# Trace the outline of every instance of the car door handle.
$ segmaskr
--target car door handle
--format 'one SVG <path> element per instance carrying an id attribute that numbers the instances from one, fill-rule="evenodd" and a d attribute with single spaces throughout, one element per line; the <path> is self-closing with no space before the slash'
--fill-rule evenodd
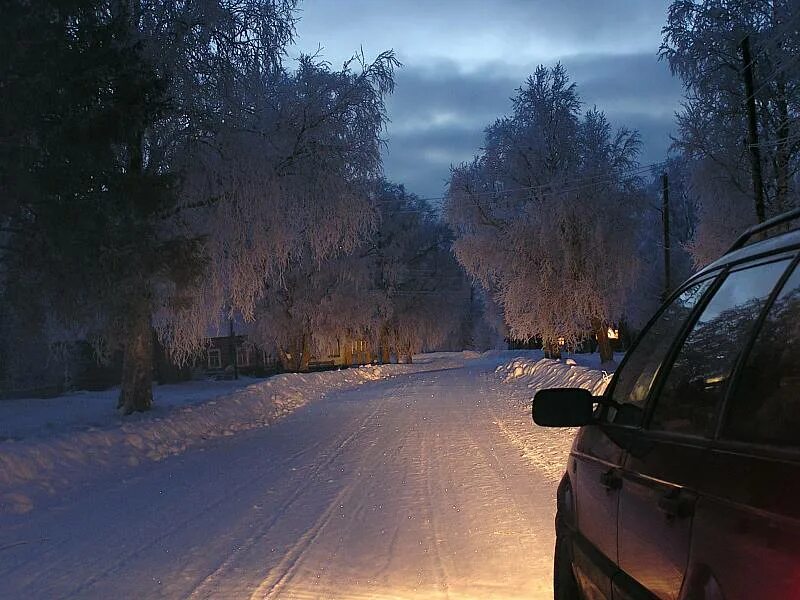
<path id="1" fill-rule="evenodd" d="M 600 475 L 600 483 L 609 491 L 619 490 L 622 486 L 622 480 L 618 469 L 612 468 Z"/>
<path id="2" fill-rule="evenodd" d="M 687 518 L 693 514 L 694 506 L 694 497 L 679 489 L 672 489 L 663 494 L 658 501 L 658 506 L 668 519 L 677 518 Z"/>

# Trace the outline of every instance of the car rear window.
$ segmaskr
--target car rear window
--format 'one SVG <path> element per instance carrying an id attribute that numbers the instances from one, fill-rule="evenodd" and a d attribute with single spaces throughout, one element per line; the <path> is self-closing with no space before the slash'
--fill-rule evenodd
<path id="1" fill-rule="evenodd" d="M 789 264 L 788 259 L 734 271 L 728 274 L 703 310 L 678 352 L 665 378 L 657 398 L 649 429 L 692 435 L 712 435 L 715 411 L 726 391 L 730 376 L 759 316 L 777 283 Z"/>
<path id="2" fill-rule="evenodd" d="M 732 395 L 722 434 L 722 438 L 753 443 L 800 447 L 800 271 L 796 267 L 767 313 L 762 327 L 748 356 Z"/>

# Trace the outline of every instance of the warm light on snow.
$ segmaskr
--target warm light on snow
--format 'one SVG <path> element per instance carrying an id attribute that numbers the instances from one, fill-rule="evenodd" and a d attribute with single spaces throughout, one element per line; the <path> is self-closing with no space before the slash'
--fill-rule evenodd
<path id="1" fill-rule="evenodd" d="M 367 589 L 359 589 L 359 587 L 338 588 L 334 597 L 344 600 L 471 600 L 530 600 L 535 597 L 527 593 L 497 593 L 488 585 L 486 591 L 478 593 L 462 592 L 450 589 L 442 590 L 431 589 L 423 590 L 405 590 L 401 588 L 373 590 L 368 584 L 360 587 Z M 312 587 L 308 589 L 293 589 L 291 597 L 295 600 L 315 600 L 321 597 L 319 590 Z M 257 592 L 250 596 L 250 600 L 265 600 L 265 596 Z"/>
<path id="2" fill-rule="evenodd" d="M 396 600 L 551 599 L 554 499 L 574 430 L 534 428 L 530 419 L 530 399 L 538 388 L 555 385 L 578 385 L 597 391 L 605 385 L 601 371 L 541 358 L 541 351 L 516 353 L 415 355 L 413 364 L 274 377 L 233 393 L 119 423 L 47 436 L 46 430 L 5 445 L 1 457 L 0 506 L 26 515 L 0 513 L 0 597 L 184 598 Z M 597 356 L 572 355 L 572 362 L 597 363 Z"/>

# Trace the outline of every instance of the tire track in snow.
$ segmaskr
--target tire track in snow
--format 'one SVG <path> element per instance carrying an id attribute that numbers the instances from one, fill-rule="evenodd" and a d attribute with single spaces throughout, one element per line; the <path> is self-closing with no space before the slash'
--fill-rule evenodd
<path id="1" fill-rule="evenodd" d="M 400 534 L 401 528 L 399 524 L 395 522 L 392 527 L 392 533 L 383 564 L 378 567 L 375 572 L 375 580 L 386 578 L 389 572 L 389 568 L 396 555 L 396 550 Z M 394 450 L 394 458 L 401 455 L 402 452 L 408 445 L 407 435 L 398 441 L 398 445 Z M 410 470 L 407 461 L 401 461 L 402 476 L 402 480 L 407 481 L 409 476 Z M 386 458 L 386 451 L 382 454 Z"/>
<path id="2" fill-rule="evenodd" d="M 349 501 L 354 495 L 357 485 L 363 484 L 359 474 L 379 471 L 387 459 L 387 450 L 380 453 L 372 452 L 379 443 L 386 444 L 386 438 L 379 434 L 369 447 L 362 452 L 355 467 L 350 469 L 350 473 L 356 475 L 340 491 L 332 501 L 325 512 L 301 537 L 289 550 L 286 557 L 278 566 L 274 567 L 269 575 L 250 596 L 250 600 L 268 600 L 285 591 L 290 592 L 292 598 L 318 598 L 332 592 L 324 587 L 316 589 L 313 594 L 302 581 L 297 588 L 291 586 L 299 569 L 305 561 L 308 552 L 321 537 L 326 527 L 331 521 L 337 508 L 343 507 L 346 502 L 351 507 L 350 514 L 355 516 L 363 507 L 363 503 L 359 503 L 354 506 Z M 392 393 L 384 398 L 371 416 L 383 411 L 387 403 L 394 399 L 405 396 L 404 392 L 410 385 L 406 384 L 393 388 Z M 333 551 L 318 570 L 330 572 L 329 568 L 344 543 L 344 538 L 340 537 Z M 400 454 L 407 438 L 403 437 L 399 444 L 391 454 Z M 359 428 L 359 433 L 365 429 L 366 423 Z M 409 467 L 404 463 L 405 473 Z M 386 564 L 391 561 L 391 552 Z"/>
<path id="3" fill-rule="evenodd" d="M 267 535 L 297 500 L 301 498 L 316 481 L 319 474 L 333 463 L 342 453 L 347 446 L 362 433 L 367 424 L 382 409 L 382 402 L 357 424 L 354 431 L 329 447 L 329 454 L 325 459 L 314 466 L 303 482 L 275 511 L 271 517 L 256 533 L 251 535 L 238 546 L 237 550 L 233 552 L 212 572 L 199 583 L 188 597 L 191 600 L 214 597 L 214 592 L 210 589 L 245 552 L 252 548 Z M 326 515 L 337 503 L 333 503 L 326 511 Z M 291 548 L 288 554 L 292 554 Z"/>
<path id="4" fill-rule="evenodd" d="M 432 544 L 434 553 L 435 567 L 439 581 L 439 587 L 443 593 L 446 599 L 450 599 L 449 590 L 449 580 L 447 571 L 445 567 L 439 545 L 439 539 L 440 531 L 437 525 L 437 520 L 433 506 L 432 469 L 431 463 L 434 462 L 438 465 L 436 459 L 431 460 L 432 456 L 429 449 L 429 442 L 426 434 L 422 439 L 421 455 L 423 459 L 422 467 L 424 471 L 426 502 L 427 514 L 431 529 L 432 535 Z"/>
<path id="5" fill-rule="evenodd" d="M 520 435 L 502 420 L 495 416 L 494 423 L 500 432 L 514 448 L 518 450 L 523 458 L 552 482 L 556 484 L 560 481 L 566 467 L 567 458 L 576 430 L 572 429 L 556 429 L 545 439 L 537 440 L 533 442 L 525 437 L 530 437 L 534 434 Z"/>
<path id="6" fill-rule="evenodd" d="M 320 536 L 325 528 L 332 519 L 336 511 L 353 492 L 356 481 L 351 481 L 348 485 L 344 486 L 334 498 L 324 512 L 318 519 L 287 552 L 284 558 L 277 566 L 273 568 L 268 576 L 256 589 L 250 596 L 251 600 L 268 600 L 275 597 L 290 583 L 302 561 L 304 555 Z"/>
<path id="7" fill-rule="evenodd" d="M 230 489 L 229 493 L 215 501 L 205 505 L 201 509 L 185 519 L 177 521 L 173 526 L 165 528 L 162 533 L 117 558 L 113 564 L 83 581 L 64 598 L 73 598 L 77 594 L 84 592 L 124 566 L 131 559 L 145 552 L 169 537 L 174 533 L 183 529 L 188 525 L 206 515 L 228 500 L 229 496 L 234 495 L 238 492 L 251 486 L 252 482 L 247 481 Z M 268 473 L 276 471 L 290 463 L 297 458 L 308 453 L 307 448 L 293 454 L 284 462 L 269 470 Z M 64 540 L 61 545 L 66 544 L 69 540 Z"/>
<path id="8" fill-rule="evenodd" d="M 74 598 L 76 594 L 86 591 L 105 578 L 125 565 L 129 560 L 138 556 L 161 542 L 176 532 L 186 528 L 189 524 L 205 516 L 211 511 L 216 509 L 222 504 L 227 501 L 230 494 L 227 494 L 215 501 L 205 505 L 183 520 L 171 521 L 174 525 L 164 528 L 160 534 L 144 543 L 118 556 L 114 562 L 99 572 L 80 582 L 78 586 L 67 594 L 59 597 L 67 599 Z M 273 473 L 300 456 L 307 453 L 309 449 L 304 449 L 288 457 L 285 461 L 270 468 L 263 476 Z M 253 481 L 246 481 L 230 489 L 233 494 L 251 486 Z M 50 569 L 70 559 L 69 555 L 62 554 L 61 558 L 48 563 Z M 49 548 L 51 553 L 55 553 L 59 548 L 68 544 L 71 541 L 67 538 Z M 34 560 L 42 560 L 41 557 L 32 558 L 16 566 L 16 569 Z M 101 555 L 94 561 L 95 565 L 107 556 Z"/>

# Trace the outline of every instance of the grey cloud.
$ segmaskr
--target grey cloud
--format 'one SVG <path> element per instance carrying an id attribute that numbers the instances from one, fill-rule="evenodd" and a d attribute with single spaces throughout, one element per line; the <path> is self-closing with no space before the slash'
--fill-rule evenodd
<path id="1" fill-rule="evenodd" d="M 450 164 L 470 160 L 483 143 L 483 128 L 511 110 L 509 98 L 535 68 L 535 63 L 521 69 L 498 64 L 468 73 L 459 72 L 447 61 L 420 68 L 405 68 L 398 73 L 396 93 L 387 104 L 392 121 L 387 132 L 388 149 L 385 153 L 385 171 L 389 178 L 406 184 L 409 190 L 424 196 L 440 196 L 443 190 Z M 680 83 L 671 77 L 666 66 L 653 53 L 612 57 L 583 55 L 563 61 L 586 106 L 596 106 L 605 112 L 613 124 L 639 130 L 643 142 L 641 162 L 645 164 L 663 160 L 668 148 L 674 120 L 673 113 L 678 108 L 681 96 Z"/>
<path id="2" fill-rule="evenodd" d="M 650 54 L 638 54 L 618 56 L 581 56 L 569 58 L 563 61 L 573 80 L 577 83 L 579 93 L 587 104 L 594 104 L 610 113 L 616 110 L 631 110 L 653 114 L 672 114 L 679 105 L 682 98 L 682 88 L 679 80 L 671 75 L 666 63 L 658 61 L 656 53 Z"/>
<path id="3" fill-rule="evenodd" d="M 405 67 L 397 73 L 396 91 L 387 104 L 392 122 L 399 128 L 404 128 L 409 121 L 413 123 L 427 119 L 433 120 L 437 115 L 452 114 L 460 116 L 482 127 L 507 110 L 510 106 L 509 99 L 521 82 L 517 76 L 498 74 L 485 70 L 470 74 L 461 74 L 449 63 L 441 63 L 435 68 L 417 69 Z"/>
<path id="4" fill-rule="evenodd" d="M 468 160 L 481 148 L 484 127 L 511 110 L 509 99 L 541 61 L 549 65 L 560 59 L 568 69 L 587 108 L 595 105 L 606 113 L 614 125 L 639 129 L 643 140 L 642 163 L 655 162 L 664 156 L 682 95 L 679 83 L 671 77 L 666 66 L 656 60 L 669 0 L 441 0 L 380 1 L 376 0 L 304 0 L 302 18 L 297 29 L 297 44 L 290 54 L 323 46 L 323 56 L 336 65 L 362 47 L 367 58 L 392 47 L 407 65 L 397 73 L 395 94 L 386 104 L 391 121 L 386 133 L 388 146 L 384 154 L 386 175 L 422 196 L 440 196 L 451 164 Z"/>
<path id="5" fill-rule="evenodd" d="M 387 149 L 384 153 L 384 166 L 387 177 L 392 180 L 405 185 L 409 191 L 425 197 L 437 197 L 443 194 L 449 174 L 450 165 L 469 160 L 478 150 L 483 140 L 482 128 L 441 127 L 429 130 L 398 135 L 391 138 Z"/>
<path id="6" fill-rule="evenodd" d="M 493 58 L 512 63 L 548 59 L 590 51 L 614 54 L 634 52 L 653 45 L 664 21 L 668 0 L 497 0 L 490 2 L 483 0 L 405 0 L 401 2 L 377 2 L 373 0 L 306 0 L 302 6 L 302 18 L 298 26 L 298 45 L 313 49 L 319 44 L 326 48 L 326 54 L 336 61 L 344 59 L 362 45 L 369 55 L 392 46 L 401 57 L 412 57 L 418 61 L 426 57 L 448 57 L 466 68 L 484 63 Z"/>

